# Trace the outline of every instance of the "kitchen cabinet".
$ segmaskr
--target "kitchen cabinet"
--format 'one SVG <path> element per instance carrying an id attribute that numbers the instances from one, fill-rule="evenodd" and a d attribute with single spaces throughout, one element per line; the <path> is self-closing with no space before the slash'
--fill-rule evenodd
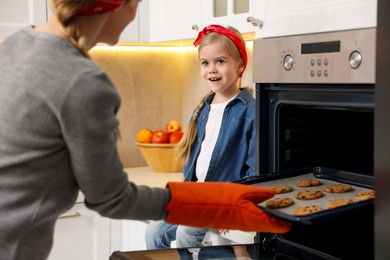
<path id="1" fill-rule="evenodd" d="M 202 22 L 204 26 L 211 24 L 218 24 L 224 26 L 232 26 L 239 30 L 242 33 L 249 33 L 253 32 L 257 33 L 262 27 L 262 21 L 260 18 L 264 16 L 264 5 L 263 1 L 259 0 L 202 0 Z"/>
<path id="2" fill-rule="evenodd" d="M 261 11 L 260 18 L 263 22 L 263 27 L 256 31 L 256 38 L 261 38 L 312 33 L 343 30 L 374 27 L 376 26 L 376 22 L 377 0 L 333 0 L 323 1 L 301 0 L 292 1 L 288 0 L 258 0 Z"/>
<path id="3" fill-rule="evenodd" d="M 148 9 L 149 36 L 148 40 L 151 42 L 170 41 L 196 38 L 198 31 L 202 29 L 201 12 L 201 1 L 185 0 L 171 0 L 167 1 L 155 0 L 148 0 L 145 4 L 149 4 Z M 144 4 L 142 0 L 140 4 Z"/>
<path id="4" fill-rule="evenodd" d="M 1 1 L 0 6 L 0 39 L 3 39 L 22 28 L 29 25 L 39 25 L 45 23 L 47 19 L 47 9 L 46 0 L 14 0 L 10 1 Z"/>
<path id="5" fill-rule="evenodd" d="M 261 10 L 258 0 L 204 0 L 200 1 L 180 0 L 163 1 L 157 0 L 149 0 L 150 5 L 149 9 L 149 35 L 148 42 L 155 42 L 193 39 L 197 37 L 198 32 L 206 26 L 210 24 L 219 24 L 225 26 L 233 26 L 243 33 L 254 32 L 261 27 L 260 22 L 256 24 L 256 17 L 260 17 L 262 8 Z M 248 18 L 254 23 L 247 22 Z"/>
<path id="6" fill-rule="evenodd" d="M 31 25 L 40 25 L 45 23 L 52 15 L 52 13 L 49 5 L 49 1 L 45 0 L 15 0 L 11 1 L 1 1 L 0 6 L 0 40 L 3 39 L 24 27 Z M 138 12 L 133 21 L 125 28 L 120 37 L 119 42 L 137 42 L 141 41 L 139 34 L 139 29 L 140 25 L 139 18 L 140 17 L 138 13 L 141 12 L 144 7 L 140 1 Z"/>
<path id="7" fill-rule="evenodd" d="M 139 8 L 135 18 L 134 19 L 122 32 L 120 36 L 119 41 L 120 43 L 131 42 L 138 42 L 140 41 L 139 34 L 139 11 L 141 7 L 142 9 L 142 5 L 139 5 Z M 47 3 L 47 19 L 49 19 L 52 15 L 52 13 L 49 4 L 49 0 Z"/>
<path id="8" fill-rule="evenodd" d="M 127 26 L 122 32 L 119 39 L 119 43 L 132 42 L 140 42 L 139 29 L 139 12 L 137 12 L 137 14 L 133 21 L 129 24 Z"/>
<path id="9" fill-rule="evenodd" d="M 125 251 L 144 250 L 146 249 L 145 236 L 145 231 L 149 221 L 145 220 L 112 220 L 110 221 L 111 231 L 111 251 Z M 179 172 L 177 173 L 153 173 L 149 167 L 135 167 L 133 168 L 126 168 L 125 171 L 128 175 L 129 180 L 138 185 L 146 185 L 152 187 L 165 187 L 167 182 L 172 181 L 183 181 L 183 174 Z"/>
<path id="10" fill-rule="evenodd" d="M 107 260 L 112 252 L 110 248 L 110 219 L 102 217 L 96 212 L 88 209 L 83 202 L 77 202 L 69 211 L 60 216 L 56 223 L 54 237 L 54 244 L 51 252 L 49 256 L 49 260 L 65 260 L 74 259 L 97 260 Z"/>
<path id="11" fill-rule="evenodd" d="M 146 250 L 145 233 L 149 221 L 133 220 L 111 220 L 111 252 L 118 251 L 131 251 Z"/>

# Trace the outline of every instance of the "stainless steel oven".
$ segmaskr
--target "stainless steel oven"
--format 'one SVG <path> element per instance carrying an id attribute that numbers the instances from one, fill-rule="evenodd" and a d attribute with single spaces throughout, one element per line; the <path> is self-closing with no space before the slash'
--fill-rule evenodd
<path id="1" fill-rule="evenodd" d="M 324 182 L 339 182 L 353 186 L 354 190 L 365 189 L 374 190 L 373 164 L 374 160 L 374 103 L 375 81 L 375 50 L 376 28 L 363 29 L 263 39 L 255 40 L 253 50 L 253 77 L 256 84 L 258 144 L 257 151 L 259 176 L 241 182 L 254 185 L 265 185 L 277 181 L 281 183 L 294 180 L 299 176 L 318 178 Z M 373 222 L 374 214 L 373 199 L 334 209 L 326 208 L 321 212 L 303 217 L 294 217 L 292 213 L 269 210 L 272 214 L 291 220 L 293 224 L 292 231 L 284 235 L 258 233 L 255 240 L 262 245 L 263 258 L 278 259 L 374 259 L 374 247 Z"/>
<path id="2" fill-rule="evenodd" d="M 250 185 L 269 186 L 275 183 L 288 183 L 294 186 L 294 181 L 302 177 L 319 179 L 323 183 L 341 183 L 351 185 L 355 192 L 361 190 L 374 190 L 374 113 L 376 28 L 364 29 L 263 39 L 255 40 L 253 50 L 253 77 L 256 85 L 257 121 L 257 137 L 258 176 L 246 178 L 238 182 Z M 182 249 L 124 252 L 114 252 L 110 259 L 195 259 L 193 252 L 197 251 L 197 259 L 240 259 L 244 254 L 249 259 L 301 260 L 306 259 L 374 259 L 374 200 L 371 199 L 332 209 L 325 209 L 318 213 L 296 217 L 288 211 L 268 209 L 263 204 L 259 204 L 264 210 L 279 217 L 290 220 L 293 225 L 291 231 L 285 234 L 257 233 L 254 244 L 230 246 L 214 246 L 197 249 Z M 326 194 L 322 200 L 326 200 L 331 195 Z M 293 194 L 298 188 L 294 187 Z"/>

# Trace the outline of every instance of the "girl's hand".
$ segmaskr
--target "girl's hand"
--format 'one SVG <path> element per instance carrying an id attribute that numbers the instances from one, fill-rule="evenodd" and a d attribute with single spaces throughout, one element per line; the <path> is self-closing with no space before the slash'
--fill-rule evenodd
<path id="1" fill-rule="evenodd" d="M 223 234 L 225 235 L 230 232 L 229 231 L 228 229 L 219 229 L 220 234 Z"/>

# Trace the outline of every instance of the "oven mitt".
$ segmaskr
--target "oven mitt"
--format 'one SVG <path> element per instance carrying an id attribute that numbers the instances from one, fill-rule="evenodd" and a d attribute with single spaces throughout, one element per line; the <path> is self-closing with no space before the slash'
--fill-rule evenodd
<path id="1" fill-rule="evenodd" d="M 170 190 L 171 194 L 171 198 L 166 208 L 168 214 L 165 221 L 172 224 L 178 224 L 190 226 L 217 229 L 231 229 L 245 231 L 249 231 L 277 233 L 284 233 L 289 231 L 291 227 L 291 223 L 275 217 L 261 210 L 257 205 L 259 203 L 274 196 L 275 192 L 269 188 L 262 188 L 248 185 L 231 183 L 217 182 L 204 182 L 200 183 L 192 182 L 170 182 L 166 185 Z"/>

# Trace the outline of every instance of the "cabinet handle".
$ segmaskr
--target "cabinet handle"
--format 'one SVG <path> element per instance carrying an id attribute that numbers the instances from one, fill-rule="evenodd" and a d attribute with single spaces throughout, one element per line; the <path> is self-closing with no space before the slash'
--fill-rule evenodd
<path id="1" fill-rule="evenodd" d="M 199 31 L 199 26 L 195 24 L 193 25 L 192 26 L 192 30 Z"/>
<path id="2" fill-rule="evenodd" d="M 73 213 L 75 214 L 63 215 L 59 216 L 58 219 L 70 218 L 75 217 L 79 217 L 82 215 L 78 212 Z"/>
<path id="3" fill-rule="evenodd" d="M 251 16 L 250 16 L 248 17 L 247 18 L 247 22 L 252 23 L 253 26 L 261 28 L 263 27 L 263 21 L 259 19 L 257 19 Z"/>

